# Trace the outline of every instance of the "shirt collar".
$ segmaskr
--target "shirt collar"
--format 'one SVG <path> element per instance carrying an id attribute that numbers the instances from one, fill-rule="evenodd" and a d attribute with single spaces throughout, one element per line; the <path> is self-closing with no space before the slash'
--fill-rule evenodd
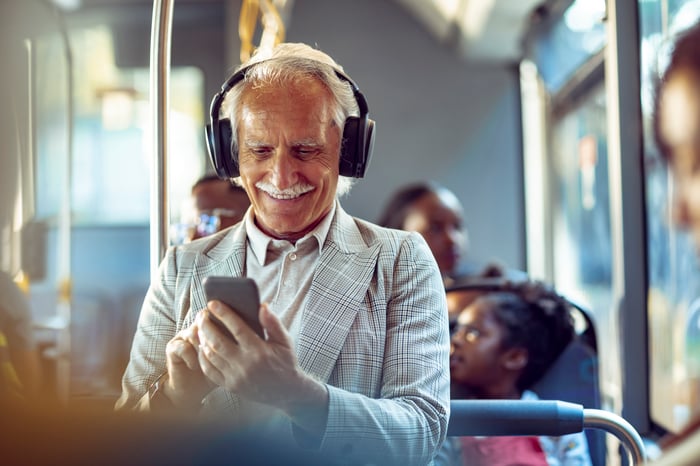
<path id="1" fill-rule="evenodd" d="M 256 258 L 262 267 L 265 264 L 268 247 L 274 239 L 262 231 L 255 223 L 254 209 L 251 206 L 248 210 L 244 218 L 244 225 L 249 244 Z M 333 219 L 336 212 L 336 206 L 337 200 L 335 200 L 329 212 L 317 226 L 316 228 L 297 241 L 297 243 L 302 242 L 311 237 L 316 237 L 319 250 L 319 254 L 321 253 Z"/>

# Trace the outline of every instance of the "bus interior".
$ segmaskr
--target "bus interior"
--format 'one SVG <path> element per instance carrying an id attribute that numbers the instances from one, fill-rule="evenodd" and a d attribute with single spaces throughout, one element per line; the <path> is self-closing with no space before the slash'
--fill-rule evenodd
<path id="1" fill-rule="evenodd" d="M 26 295 L 31 307 L 33 331 L 41 353 L 41 396 L 62 403 L 80 403 L 110 411 L 117 397 L 143 300 L 157 264 L 187 216 L 192 184 L 211 169 L 203 133 L 211 99 L 241 61 L 256 47 L 280 40 L 310 44 L 334 56 L 362 90 L 378 128 L 370 170 L 341 202 L 350 214 L 374 222 L 392 190 L 410 181 L 435 180 L 450 188 L 462 201 L 470 240 L 464 265 L 477 266 L 494 261 L 548 283 L 590 313 L 596 346 L 597 408 L 621 416 L 642 436 L 651 455 L 662 439 L 686 432 L 700 416 L 700 275 L 698 257 L 688 234 L 674 229 L 669 215 L 674 184 L 653 140 L 651 121 L 655 81 L 666 62 L 673 37 L 700 19 L 700 0 L 4 0 L 0 6 L 2 63 L 1 182 L 0 264 Z M 608 437 L 605 464 L 627 464 L 617 439 Z"/>

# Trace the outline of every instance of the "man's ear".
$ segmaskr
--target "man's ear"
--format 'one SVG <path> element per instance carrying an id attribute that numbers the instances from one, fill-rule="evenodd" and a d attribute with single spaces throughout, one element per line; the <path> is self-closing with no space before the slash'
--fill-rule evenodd
<path id="1" fill-rule="evenodd" d="M 529 357 L 527 349 L 515 347 L 507 350 L 503 353 L 502 358 L 504 366 L 505 367 L 510 370 L 521 370 L 527 365 Z"/>

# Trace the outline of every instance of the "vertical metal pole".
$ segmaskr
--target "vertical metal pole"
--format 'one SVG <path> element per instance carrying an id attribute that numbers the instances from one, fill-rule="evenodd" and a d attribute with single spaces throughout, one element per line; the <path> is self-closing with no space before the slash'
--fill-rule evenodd
<path id="1" fill-rule="evenodd" d="M 172 18 L 172 0 L 154 0 L 151 34 L 150 77 L 150 93 L 152 117 L 153 159 L 151 178 L 151 208 L 150 231 L 151 277 L 155 276 L 160 262 L 164 256 L 168 243 L 169 210 L 168 206 L 167 163 L 167 132 L 169 104 L 169 82 Z"/>
<path id="2" fill-rule="evenodd" d="M 639 37 L 637 3 L 626 0 L 608 0 L 608 38 L 605 69 L 608 119 L 608 149 L 613 257 L 613 304 L 620 333 L 621 349 L 620 359 L 621 379 L 621 413 L 642 435 L 649 431 L 648 354 L 646 290 L 647 284 L 645 208 L 641 112 L 641 101 Z"/>

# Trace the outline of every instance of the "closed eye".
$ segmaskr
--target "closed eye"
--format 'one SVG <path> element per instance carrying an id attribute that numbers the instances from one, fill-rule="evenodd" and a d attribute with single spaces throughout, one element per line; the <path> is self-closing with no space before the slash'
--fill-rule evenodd
<path id="1" fill-rule="evenodd" d="M 248 140 L 243 143 L 242 148 L 243 151 L 251 155 L 257 159 L 262 159 L 268 157 L 272 154 L 274 150 L 273 146 L 266 144 L 262 141 Z"/>
<path id="2" fill-rule="evenodd" d="M 250 149 L 250 152 L 257 158 L 263 158 L 271 154 L 272 153 L 272 149 L 267 147 L 255 147 Z"/>
<path id="3" fill-rule="evenodd" d="M 298 146 L 294 148 L 294 152 L 297 157 L 302 160 L 307 160 L 312 158 L 316 155 L 321 151 L 320 147 L 316 146 L 311 146 L 305 145 L 303 146 Z"/>

